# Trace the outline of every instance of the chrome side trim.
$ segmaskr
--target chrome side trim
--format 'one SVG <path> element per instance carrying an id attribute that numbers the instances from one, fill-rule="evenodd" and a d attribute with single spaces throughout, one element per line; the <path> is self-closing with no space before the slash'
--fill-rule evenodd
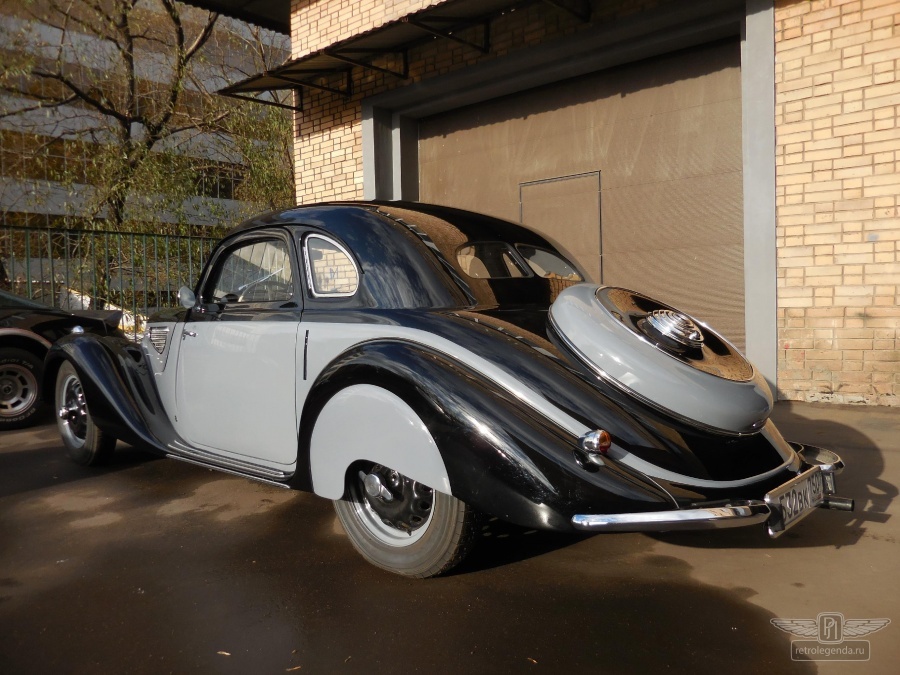
<path id="1" fill-rule="evenodd" d="M 770 517 L 770 507 L 760 500 L 746 500 L 720 506 L 687 509 L 675 511 L 662 511 L 620 514 L 574 515 L 571 520 L 573 526 L 578 530 L 596 532 L 662 531 L 717 529 L 762 524 Z"/>
<path id="2" fill-rule="evenodd" d="M 0 328 L 0 337 L 11 335 L 28 338 L 40 344 L 48 350 L 52 346 L 50 342 L 41 336 L 31 331 L 17 328 Z"/>
<path id="3" fill-rule="evenodd" d="M 205 468 L 211 469 L 239 477 L 246 478 L 268 485 L 278 487 L 284 489 L 290 489 L 290 485 L 256 476 L 225 468 L 215 464 L 200 461 L 174 454 L 169 454 L 167 457 L 180 461 Z"/>
<path id="4" fill-rule="evenodd" d="M 168 456 L 188 461 L 218 470 L 234 473 L 242 476 L 273 480 L 285 480 L 292 475 L 282 471 L 251 463 L 223 457 L 221 455 L 196 449 L 176 440 L 170 443 L 168 447 L 172 452 Z"/>
<path id="5" fill-rule="evenodd" d="M 668 481 L 682 486 L 689 487 L 720 489 L 736 488 L 766 480 L 786 469 L 796 472 L 801 467 L 801 461 L 798 455 L 794 454 L 778 466 L 764 473 L 743 479 L 728 481 L 719 481 L 695 478 L 679 474 L 663 469 L 624 450 L 613 444 L 608 453 L 609 457 L 648 476 Z"/>

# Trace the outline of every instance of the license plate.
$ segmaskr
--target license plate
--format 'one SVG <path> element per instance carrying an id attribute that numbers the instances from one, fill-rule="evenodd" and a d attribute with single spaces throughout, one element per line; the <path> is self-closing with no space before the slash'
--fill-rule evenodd
<path id="1" fill-rule="evenodd" d="M 819 467 L 813 467 L 790 481 L 770 492 L 765 497 L 765 503 L 770 507 L 772 514 L 768 522 L 769 535 L 776 537 L 801 520 L 823 502 L 824 496 L 824 484 L 823 475 Z"/>

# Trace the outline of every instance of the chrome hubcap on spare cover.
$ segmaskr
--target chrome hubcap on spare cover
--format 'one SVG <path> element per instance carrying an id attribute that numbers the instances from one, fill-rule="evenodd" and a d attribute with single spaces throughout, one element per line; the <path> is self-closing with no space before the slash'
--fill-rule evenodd
<path id="1" fill-rule="evenodd" d="M 86 435 L 88 412 L 81 384 L 76 376 L 68 376 L 63 385 L 62 404 L 57 413 L 65 428 L 72 437 L 80 441 L 84 440 Z"/>
<path id="2" fill-rule="evenodd" d="M 753 367 L 734 347 L 718 334 L 682 312 L 664 304 L 635 292 L 615 287 L 600 287 L 595 294 L 596 300 L 610 315 L 630 331 L 652 345 L 661 352 L 693 368 L 736 382 L 747 382 L 753 377 Z"/>
<path id="3" fill-rule="evenodd" d="M 0 417 L 11 417 L 19 414 L 33 405 L 37 397 L 37 382 L 33 373 L 24 367 L 8 364 L 0 367 Z"/>
<path id="4" fill-rule="evenodd" d="M 407 546 L 419 540 L 426 530 L 425 525 L 431 520 L 435 495 L 432 489 L 382 465 L 374 464 L 368 472 L 359 471 L 357 475 L 358 481 L 354 481 L 354 502 L 357 515 L 372 535 L 387 544 L 395 546 Z"/>
<path id="5" fill-rule="evenodd" d="M 669 309 L 656 309 L 646 315 L 645 331 L 652 330 L 662 337 L 673 341 L 687 348 L 698 349 L 702 346 L 704 340 L 701 331 L 691 319 L 682 313 Z"/>

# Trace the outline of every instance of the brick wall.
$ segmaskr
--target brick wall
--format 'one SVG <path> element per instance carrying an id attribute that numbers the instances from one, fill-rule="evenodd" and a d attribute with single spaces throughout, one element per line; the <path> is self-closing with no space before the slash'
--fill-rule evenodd
<path id="1" fill-rule="evenodd" d="M 409 52 L 409 80 L 403 80 L 360 68 L 353 69 L 353 96 L 347 99 L 325 92 L 307 89 L 303 93 L 303 112 L 297 115 L 294 152 L 298 203 L 308 203 L 326 200 L 363 198 L 361 100 L 376 93 L 470 66 L 546 40 L 589 28 L 573 16 L 543 3 L 535 3 L 495 19 L 491 24 L 491 52 L 485 55 L 470 47 L 448 40 L 435 39 Z M 296 55 L 324 47 L 335 41 L 373 28 L 356 19 L 360 16 L 379 17 L 380 24 L 398 18 L 397 14 L 406 8 L 415 11 L 441 3 L 363 0 L 356 2 L 345 0 L 294 0 L 292 7 L 292 52 Z M 649 7 L 679 0 L 597 0 L 593 3 L 595 23 L 635 13 Z M 320 29 L 323 15 L 334 39 L 325 39 L 313 33 Z M 469 37 L 475 41 L 480 38 L 480 28 L 472 28 Z M 387 13 L 378 15 L 373 8 L 381 5 Z M 336 79 L 332 86 L 342 86 L 342 82 Z"/>
<path id="2" fill-rule="evenodd" d="M 900 143 L 900 85 L 897 74 L 900 58 L 900 4 L 895 0 L 776 0 L 776 81 L 779 388 L 781 397 L 796 400 L 900 405 L 900 362 L 898 289 L 900 285 L 900 220 L 898 214 Z"/>
<path id="3" fill-rule="evenodd" d="M 900 130 L 896 123 L 900 99 L 897 69 L 900 56 L 900 2 L 893 0 L 776 0 L 776 88 L 778 236 L 779 395 L 788 399 L 900 405 L 900 358 L 898 305 L 900 221 L 898 217 Z M 410 79 L 406 81 L 357 68 L 353 72 L 353 96 L 347 99 L 324 92 L 304 91 L 304 111 L 298 115 L 295 151 L 298 203 L 362 198 L 361 100 L 369 95 L 472 65 L 542 41 L 586 29 L 578 20 L 541 2 L 493 20 L 491 53 L 487 55 L 448 40 L 435 40 L 410 51 Z M 437 3 L 363 0 L 295 0 L 292 26 L 296 56 Z M 621 0 L 594 2 L 595 22 L 635 12 L 667 0 Z"/>
<path id="4" fill-rule="evenodd" d="M 440 4 L 446 0 L 291 0 L 291 41 L 293 58 L 298 58 L 353 36 L 373 29 L 412 13 Z"/>

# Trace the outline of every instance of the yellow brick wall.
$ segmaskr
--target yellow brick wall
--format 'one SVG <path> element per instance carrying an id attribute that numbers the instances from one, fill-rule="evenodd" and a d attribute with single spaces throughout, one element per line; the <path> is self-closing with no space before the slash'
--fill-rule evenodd
<path id="1" fill-rule="evenodd" d="M 407 15 L 442 3 L 447 0 L 291 0 L 291 41 L 293 58 L 298 58 L 358 34 L 378 27 Z"/>
<path id="2" fill-rule="evenodd" d="M 353 95 L 348 99 L 325 92 L 307 89 L 303 93 L 303 111 L 297 115 L 295 125 L 295 165 L 298 204 L 330 200 L 363 198 L 361 111 L 360 101 L 368 96 L 485 61 L 542 41 L 589 28 L 569 14 L 542 3 L 535 3 L 498 18 L 491 23 L 491 52 L 485 56 L 475 49 L 449 40 L 435 39 L 409 52 L 410 78 L 406 80 L 359 68 L 353 69 Z M 308 52 L 313 39 L 318 50 L 331 42 L 311 34 L 317 25 L 311 17 L 327 14 L 336 39 L 343 39 L 352 34 L 369 31 L 373 26 L 359 23 L 355 18 L 361 14 L 372 17 L 371 8 L 377 5 L 393 7 L 391 14 L 379 15 L 381 23 L 398 18 L 395 14 L 407 5 L 414 11 L 440 3 L 426 2 L 390 2 L 334 0 L 294 0 L 292 18 L 293 53 Z M 638 12 L 645 8 L 679 0 L 595 0 L 593 24 Z M 466 36 L 473 40 L 480 40 L 480 28 L 473 28 Z M 354 26 L 351 32 L 342 27 L 342 18 Z M 343 86 L 342 80 L 334 80 L 333 86 Z M 300 49 L 296 46 L 300 40 L 305 46 Z"/>
<path id="3" fill-rule="evenodd" d="M 900 187 L 900 131 L 896 121 L 900 108 L 900 2 L 895 0 L 775 0 L 779 367 L 778 386 L 782 399 L 900 405 L 900 347 L 898 343 L 900 271 L 900 219 L 897 212 Z"/>

